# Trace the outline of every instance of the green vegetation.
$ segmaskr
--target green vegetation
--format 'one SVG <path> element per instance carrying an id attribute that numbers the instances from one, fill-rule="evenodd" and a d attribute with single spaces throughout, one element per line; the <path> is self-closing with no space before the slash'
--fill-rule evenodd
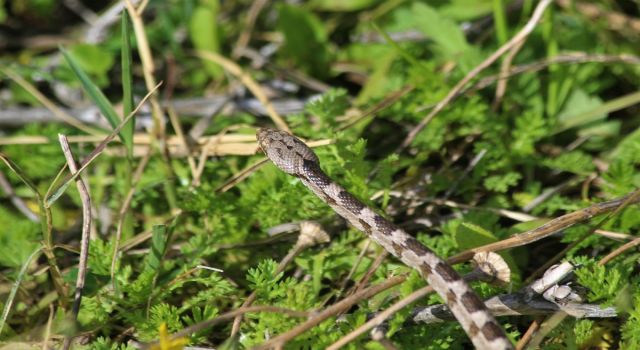
<path id="1" fill-rule="evenodd" d="M 640 348 L 640 275 L 637 268 L 640 221 L 640 180 L 639 53 L 640 6 L 628 1 L 553 2 L 486 0 L 417 1 L 321 0 L 303 3 L 202 0 L 151 1 L 143 8 L 109 12 L 116 2 L 89 2 L 79 7 L 52 0 L 5 0 L 0 8 L 0 95 L 3 99 L 0 117 L 0 349 L 43 349 L 43 341 L 56 348 L 128 350 L 160 340 L 164 348 L 180 349 L 185 345 L 224 349 L 251 348 L 285 333 L 287 348 L 326 348 L 426 284 L 421 276 L 368 241 L 365 235 L 348 226 L 297 180 L 262 161 L 253 136 L 257 127 L 286 125 L 295 135 L 321 144 L 316 150 L 326 173 L 446 258 L 482 245 L 507 242 L 500 252 L 511 269 L 511 283 L 500 286 L 477 282 L 472 285 L 483 296 L 514 293 L 540 277 L 549 265 L 567 260 L 577 266 L 571 287 L 584 298 L 580 303 L 615 308 L 617 317 L 559 319 L 558 314 L 507 316 L 498 319 L 514 341 L 549 349 Z M 400 310 L 387 320 L 384 339 L 370 337 L 368 331 L 349 343 L 348 348 L 462 349 L 471 345 L 456 321 L 430 324 L 408 322 L 413 308 L 442 302 L 432 294 Z M 622 201 L 579 220 L 570 218 L 558 233 L 517 247 L 506 239 L 583 208 L 625 197 Z M 306 221 L 316 221 L 324 231 L 286 229 L 281 225 Z M 290 331 L 323 311 L 327 317 L 305 331 Z M 522 336 L 534 325 L 542 325 L 534 339 Z M 470 263 L 455 266 L 463 274 L 472 270 Z M 311 235 L 314 243 L 295 242 L 304 235 Z M 504 45 L 510 49 L 488 61 Z"/>

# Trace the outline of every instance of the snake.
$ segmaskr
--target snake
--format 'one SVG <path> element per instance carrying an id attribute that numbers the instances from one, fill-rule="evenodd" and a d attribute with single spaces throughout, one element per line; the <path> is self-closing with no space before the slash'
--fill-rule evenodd
<path id="1" fill-rule="evenodd" d="M 269 160 L 285 173 L 296 177 L 318 197 L 353 226 L 364 233 L 405 264 L 417 270 L 442 298 L 477 349 L 514 349 L 503 330 L 480 298 L 452 267 L 429 248 L 366 205 L 324 173 L 320 166 L 319 158 L 305 143 L 288 132 L 269 128 L 259 128 L 256 133 L 258 144 Z"/>

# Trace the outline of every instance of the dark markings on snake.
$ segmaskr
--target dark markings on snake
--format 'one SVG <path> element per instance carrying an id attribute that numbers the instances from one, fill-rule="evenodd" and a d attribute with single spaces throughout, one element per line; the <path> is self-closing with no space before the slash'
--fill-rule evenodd
<path id="1" fill-rule="evenodd" d="M 406 249 L 404 247 L 397 243 L 393 241 L 392 240 L 391 245 L 394 251 L 394 255 L 398 257 L 402 256 L 402 252 Z"/>
<path id="2" fill-rule="evenodd" d="M 374 217 L 374 221 L 377 226 L 383 235 L 390 235 L 395 228 L 389 224 L 389 222 L 381 216 L 377 214 Z"/>
<path id="3" fill-rule="evenodd" d="M 482 310 L 484 308 L 484 304 L 470 291 L 466 291 L 461 297 L 461 300 L 466 310 L 472 313 Z"/>
<path id="4" fill-rule="evenodd" d="M 361 219 L 358 219 L 359 223 L 362 225 L 363 229 L 367 235 L 371 235 L 372 234 L 372 230 L 370 225 L 365 221 Z"/>
<path id="5" fill-rule="evenodd" d="M 431 250 L 419 242 L 418 240 L 411 236 L 407 236 L 405 240 L 404 245 L 410 250 L 421 256 L 423 256 L 427 254 L 434 254 Z"/>
<path id="6" fill-rule="evenodd" d="M 421 270 L 425 277 L 431 274 L 432 274 L 432 270 L 430 266 L 426 263 L 423 262 L 420 267 L 421 267 Z"/>
<path id="7" fill-rule="evenodd" d="M 314 184 L 321 188 L 323 190 L 327 188 L 331 183 L 330 179 L 328 177 L 320 175 L 315 175 L 317 176 L 313 176 Z"/>
<path id="8" fill-rule="evenodd" d="M 329 196 L 323 196 L 322 198 L 331 206 L 337 205 L 337 203 L 334 199 Z"/>
<path id="9" fill-rule="evenodd" d="M 435 272 L 442 276 L 442 277 L 447 283 L 451 283 L 457 281 L 461 279 L 459 275 L 449 266 L 442 262 L 440 262 L 436 265 L 435 270 Z"/>
<path id="10" fill-rule="evenodd" d="M 338 198 L 339 198 L 341 202 L 349 211 L 355 215 L 359 215 L 362 210 L 365 206 L 359 201 L 349 193 L 345 191 L 342 191 L 338 193 Z"/>
<path id="11" fill-rule="evenodd" d="M 319 166 L 318 165 L 315 161 L 307 159 L 303 159 L 303 166 L 305 169 L 306 170 L 311 171 L 315 171 L 319 170 Z M 300 155 L 299 153 L 296 154 Z"/>
<path id="12" fill-rule="evenodd" d="M 469 335 L 473 337 L 477 335 L 479 331 L 480 331 L 476 325 L 472 323 L 468 329 Z"/>
<path id="13" fill-rule="evenodd" d="M 318 172 L 319 168 L 317 163 L 307 159 L 302 160 L 302 169 L 303 167 L 302 175 L 309 179 L 312 184 L 319 187 L 323 190 L 331 184 L 331 180 L 327 176 L 323 174 Z"/>
<path id="14" fill-rule="evenodd" d="M 454 291 L 450 288 L 449 288 L 446 294 L 447 302 L 450 304 L 456 304 L 458 303 L 458 299 Z"/>
<path id="15" fill-rule="evenodd" d="M 498 339 L 503 338 L 503 332 L 502 330 L 496 323 L 492 321 L 488 321 L 483 325 L 482 330 L 483 335 L 489 340 L 492 341 Z"/>

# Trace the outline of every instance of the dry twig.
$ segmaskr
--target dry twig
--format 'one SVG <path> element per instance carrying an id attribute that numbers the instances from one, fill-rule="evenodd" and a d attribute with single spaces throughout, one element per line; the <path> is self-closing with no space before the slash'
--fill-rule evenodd
<path id="1" fill-rule="evenodd" d="M 536 228 L 497 242 L 470 249 L 449 258 L 448 261 L 451 265 L 471 259 L 475 253 L 486 251 L 497 251 L 521 246 L 539 240 L 576 224 L 590 219 L 595 216 L 603 215 L 615 210 L 623 205 L 628 205 L 640 202 L 640 198 L 635 197 L 631 194 L 622 198 L 610 201 L 599 203 L 556 218 Z M 630 198 L 633 199 L 628 203 L 625 201 Z"/>
<path id="2" fill-rule="evenodd" d="M 251 6 L 247 13 L 244 27 L 238 39 L 232 52 L 232 57 L 236 59 L 239 58 L 247 46 L 250 40 L 253 29 L 257 18 L 263 8 L 267 4 L 268 0 L 256 0 L 258 1 L 253 1 Z"/>
<path id="3" fill-rule="evenodd" d="M 277 336 L 257 347 L 253 350 L 276 348 L 280 348 L 288 341 L 296 337 L 311 328 L 322 322 L 328 318 L 336 315 L 364 299 L 372 297 L 382 291 L 397 285 L 406 280 L 406 276 L 396 276 L 388 279 L 384 282 L 373 286 L 352 295 L 327 308 L 307 321 L 282 334 Z"/>
<path id="4" fill-rule="evenodd" d="M 72 126 L 89 134 L 96 135 L 102 134 L 102 132 L 93 128 L 84 125 L 83 123 L 67 114 L 64 110 L 57 106 L 55 103 L 45 96 L 34 86 L 19 75 L 9 68 L 0 66 L 0 71 L 27 91 L 41 103 L 59 119 L 64 122 Z"/>
<path id="5" fill-rule="evenodd" d="M 87 263 L 89 251 L 90 239 L 89 240 L 92 219 L 91 212 L 91 201 L 89 192 L 81 176 L 76 177 L 77 188 L 82 202 L 82 215 L 83 219 L 80 249 L 80 254 L 77 279 L 72 312 L 75 321 L 79 313 L 87 269 Z M 78 168 L 74 159 L 65 135 L 59 134 L 59 140 L 69 169 L 72 175 L 78 173 Z M 72 337 L 66 335 L 63 345 L 63 349 L 68 349 L 71 344 Z"/>
<path id="6" fill-rule="evenodd" d="M 254 95 L 264 106 L 275 125 L 280 129 L 286 131 L 290 131 L 286 123 L 277 112 L 269 100 L 266 94 L 257 82 L 237 64 L 226 58 L 216 53 L 212 52 L 201 51 L 197 53 L 199 57 L 209 60 L 222 66 L 226 70 L 238 78 Z"/>

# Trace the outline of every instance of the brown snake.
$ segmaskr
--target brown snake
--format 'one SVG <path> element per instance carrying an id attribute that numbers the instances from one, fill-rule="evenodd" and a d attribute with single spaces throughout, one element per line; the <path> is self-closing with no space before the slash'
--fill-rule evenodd
<path id="1" fill-rule="evenodd" d="M 337 213 L 351 223 L 356 228 L 365 233 L 388 251 L 407 265 L 418 270 L 433 288 L 444 300 L 477 349 L 513 349 L 512 345 L 501 328 L 478 296 L 456 272 L 430 249 L 395 225 L 376 213 L 331 179 L 321 170 L 318 158 L 310 148 L 297 138 L 284 131 L 263 128 L 256 131 L 259 145 L 270 160 L 285 173 L 298 177 L 304 185 L 310 189 Z"/>

